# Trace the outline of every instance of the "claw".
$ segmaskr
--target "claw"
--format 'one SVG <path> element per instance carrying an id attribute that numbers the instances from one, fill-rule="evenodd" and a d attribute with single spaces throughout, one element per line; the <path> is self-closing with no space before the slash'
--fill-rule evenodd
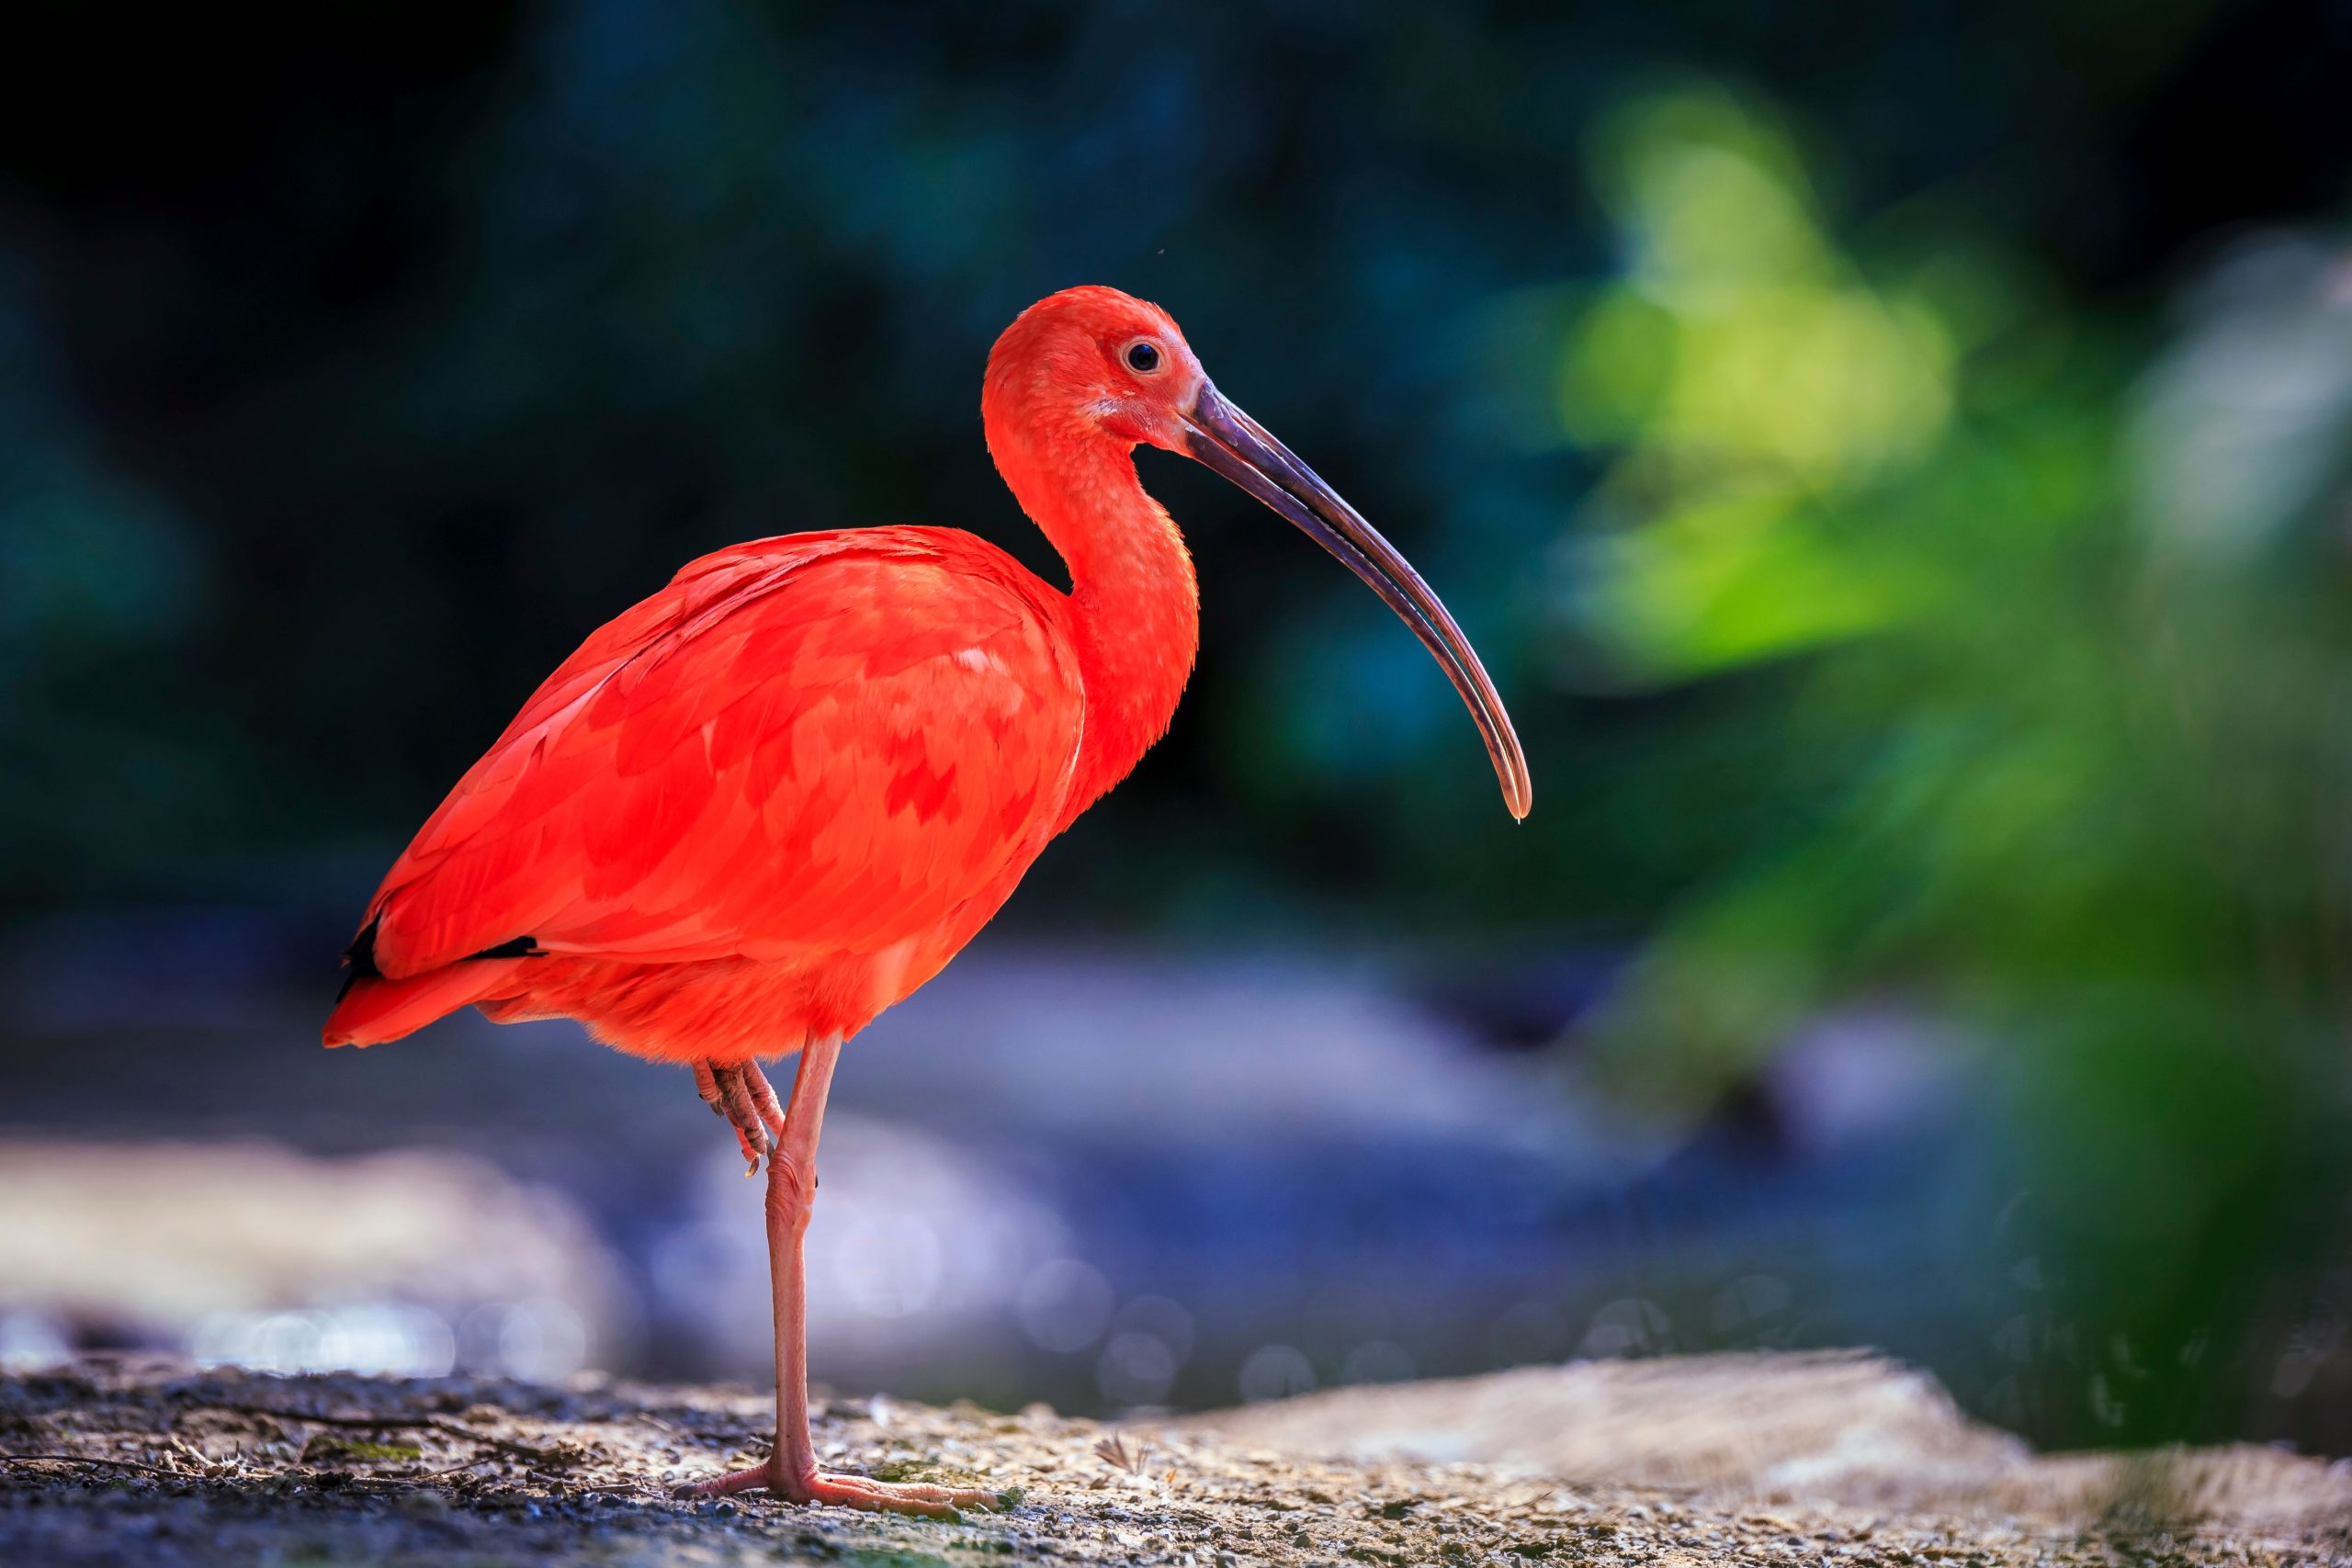
<path id="1" fill-rule="evenodd" d="M 755 1175 L 775 1146 L 775 1134 L 781 1130 L 781 1115 L 776 1120 L 774 1132 L 763 1112 L 755 1091 L 745 1077 L 745 1068 L 698 1064 L 695 1070 L 698 1089 L 707 1085 L 706 1096 L 735 1129 L 747 1163 L 747 1175 Z"/>

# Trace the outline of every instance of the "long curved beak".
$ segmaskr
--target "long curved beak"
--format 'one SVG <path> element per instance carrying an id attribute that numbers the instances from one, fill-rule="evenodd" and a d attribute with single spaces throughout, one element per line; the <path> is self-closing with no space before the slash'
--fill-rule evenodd
<path id="1" fill-rule="evenodd" d="M 1186 444 L 1191 456 L 1230 480 L 1310 536 L 1383 598 L 1435 657 L 1468 708 L 1486 746 L 1508 807 L 1516 818 L 1524 818 L 1532 807 L 1532 781 L 1525 757 L 1498 692 L 1465 637 L 1440 600 L 1407 560 L 1362 516 L 1272 435 L 1204 381 L 1187 418 Z"/>

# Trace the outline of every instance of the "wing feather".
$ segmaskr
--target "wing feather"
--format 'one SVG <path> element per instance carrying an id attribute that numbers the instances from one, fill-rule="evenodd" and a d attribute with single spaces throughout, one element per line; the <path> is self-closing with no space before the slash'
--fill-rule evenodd
<path id="1" fill-rule="evenodd" d="M 420 831 L 371 903 L 377 964 L 387 976 L 414 975 L 528 936 L 544 951 L 667 961 L 878 949 L 928 927 L 1034 855 L 1054 827 L 1078 751 L 1084 702 L 1057 596 L 1001 553 L 968 536 L 940 530 L 876 529 L 764 540 L 692 563 L 668 587 L 602 628 L 552 675 Z"/>

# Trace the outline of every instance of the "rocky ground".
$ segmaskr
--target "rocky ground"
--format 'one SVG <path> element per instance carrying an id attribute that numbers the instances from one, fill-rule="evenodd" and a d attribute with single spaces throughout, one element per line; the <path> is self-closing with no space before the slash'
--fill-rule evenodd
<path id="1" fill-rule="evenodd" d="M 1194 1564 L 1767 1562 L 1812 1565 L 2352 1563 L 2352 1467 L 2254 1450 L 2042 1459 L 1961 1416 L 1930 1381 L 1863 1357 L 1792 1357 L 1592 1364 L 1338 1393 L 1175 1422 L 1105 1426 L 1035 1408 L 1015 1416 L 861 1400 L 826 1402 L 816 1435 L 828 1464 L 888 1478 L 986 1479 L 1023 1490 L 1012 1511 L 945 1523 L 794 1507 L 763 1500 L 677 1501 L 672 1487 L 763 1452 L 768 1401 L 742 1391 L 593 1384 L 559 1389 L 487 1381 L 263 1377 L 144 1362 L 93 1360 L 0 1382 L 0 1563 L 373 1563 L 1096 1562 Z"/>

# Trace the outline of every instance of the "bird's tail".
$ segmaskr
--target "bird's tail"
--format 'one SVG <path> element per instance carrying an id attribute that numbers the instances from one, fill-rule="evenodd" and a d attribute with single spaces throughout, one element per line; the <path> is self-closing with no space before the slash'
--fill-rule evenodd
<path id="1" fill-rule="evenodd" d="M 362 1046 L 396 1040 L 455 1010 L 497 994 L 526 960 L 517 958 L 464 960 L 402 979 L 364 975 L 354 976 L 325 1023 L 322 1043 L 329 1047 L 349 1044 Z"/>

